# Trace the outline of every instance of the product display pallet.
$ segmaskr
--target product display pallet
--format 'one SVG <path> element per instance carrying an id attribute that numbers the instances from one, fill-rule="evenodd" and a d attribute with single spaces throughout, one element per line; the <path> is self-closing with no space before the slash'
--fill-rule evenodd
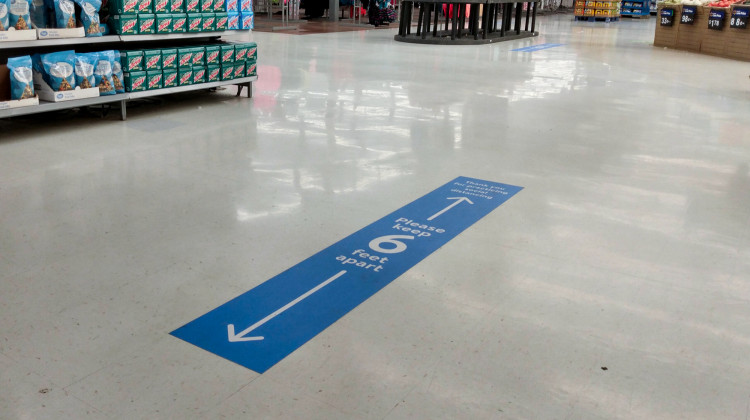
<path id="1" fill-rule="evenodd" d="M 607 17 L 587 16 L 576 16 L 575 19 L 577 21 L 598 22 L 606 22 L 604 23 L 614 22 L 619 20 L 619 17 Z"/>
<path id="2" fill-rule="evenodd" d="M 650 18 L 650 14 L 633 14 L 623 13 L 622 12 L 621 17 L 625 18 L 636 19 L 646 19 Z"/>
<path id="3" fill-rule="evenodd" d="M 228 85 L 238 85 L 238 97 L 241 92 L 242 87 L 247 87 L 247 97 L 252 98 L 252 82 L 257 81 L 257 76 L 252 76 L 243 78 L 168 88 L 133 92 L 82 99 L 59 102 L 41 102 L 37 105 L 25 107 L 5 109 L 0 109 L 0 119 L 32 114 L 85 107 L 113 103 L 120 103 L 121 118 L 124 121 L 127 117 L 127 102 L 133 100 L 184 92 L 210 89 Z"/>

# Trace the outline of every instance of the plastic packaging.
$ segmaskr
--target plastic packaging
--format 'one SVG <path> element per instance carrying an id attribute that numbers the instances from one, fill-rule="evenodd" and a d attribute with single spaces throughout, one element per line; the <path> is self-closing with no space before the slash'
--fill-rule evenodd
<path id="1" fill-rule="evenodd" d="M 56 28 L 76 28 L 75 8 L 74 4 L 72 0 L 54 0 L 54 5 L 56 21 Z"/>
<path id="2" fill-rule="evenodd" d="M 85 37 L 93 37 L 102 36 L 100 29 L 100 22 L 99 11 L 101 8 L 102 4 L 101 0 L 74 0 L 81 8 L 81 12 L 80 16 L 85 32 Z"/>
<path id="3" fill-rule="evenodd" d="M 7 65 L 10 71 L 11 99 L 14 100 L 26 99 L 35 97 L 33 80 L 32 61 L 30 56 L 21 56 L 23 57 L 8 58 Z"/>
<path id="4" fill-rule="evenodd" d="M 45 79 L 53 91 L 64 91 L 73 90 L 76 86 L 74 73 L 75 59 L 76 56 L 74 50 L 64 51 L 45 54 L 40 56 L 43 67 L 44 74 L 46 75 Z"/>
<path id="5" fill-rule="evenodd" d="M 82 53 L 84 54 L 77 53 L 75 59 L 75 75 L 76 85 L 83 89 L 91 88 L 97 85 L 96 84 L 94 74 L 94 70 L 98 57 L 98 53 Z"/>
<path id="6" fill-rule="evenodd" d="M 31 10 L 32 4 L 31 0 L 10 0 L 9 15 L 9 24 L 17 30 L 25 30 L 32 29 L 31 22 Z"/>
<path id="7" fill-rule="evenodd" d="M 94 70 L 95 82 L 101 96 L 117 94 L 114 85 L 112 69 L 112 63 L 114 60 L 114 51 L 97 52 L 97 61 Z M 112 58 L 110 60 L 110 54 Z"/>

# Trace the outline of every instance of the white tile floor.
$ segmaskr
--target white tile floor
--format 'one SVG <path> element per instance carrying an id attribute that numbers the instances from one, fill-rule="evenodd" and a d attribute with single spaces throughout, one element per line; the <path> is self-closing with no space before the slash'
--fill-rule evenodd
<path id="1" fill-rule="evenodd" d="M 540 38 L 478 47 L 422 46 L 392 42 L 395 29 L 302 36 L 256 33 L 261 63 L 254 100 L 235 98 L 228 92 L 130 109 L 130 120 L 61 117 L 0 121 L 0 419 L 214 419 L 218 418 L 337 419 L 747 419 L 750 405 L 750 313 L 750 68 L 746 63 L 652 47 L 655 20 L 597 24 L 572 22 L 572 16 L 541 17 Z M 526 189 L 425 260 L 261 376 L 168 335 L 173 330 L 459 175 L 522 186 Z M 543 42 L 565 45 L 527 54 L 509 50 Z"/>

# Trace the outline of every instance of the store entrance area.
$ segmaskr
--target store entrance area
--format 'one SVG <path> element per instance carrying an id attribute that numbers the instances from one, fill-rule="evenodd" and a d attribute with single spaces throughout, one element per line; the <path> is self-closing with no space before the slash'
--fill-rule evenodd
<path id="1" fill-rule="evenodd" d="M 750 401 L 750 214 L 750 66 L 744 62 L 652 46 L 657 19 L 586 22 L 561 14 L 538 17 L 539 37 L 479 46 L 417 45 L 393 41 L 397 28 L 296 36 L 256 32 L 247 36 L 258 43 L 258 76 L 252 99 L 235 97 L 235 88 L 133 103 L 124 122 L 115 114 L 55 113 L 0 120 L 0 418 L 7 419 L 739 419 L 747 418 Z M 523 189 L 261 374 L 170 335 L 174 331 L 459 176 L 518 186 Z M 341 270 L 388 268 L 388 263 L 366 243 L 343 256 L 356 260 Z M 271 340 L 275 319 L 234 319 L 236 330 Z M 398 226 L 438 236 L 440 218 L 428 221 L 401 214 Z M 318 284 L 336 274 L 320 272 Z M 284 311 L 308 308 L 301 303 Z"/>

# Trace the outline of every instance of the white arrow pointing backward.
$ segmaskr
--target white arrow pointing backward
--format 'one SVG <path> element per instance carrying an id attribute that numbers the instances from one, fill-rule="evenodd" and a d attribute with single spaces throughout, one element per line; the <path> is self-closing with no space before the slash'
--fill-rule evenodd
<path id="1" fill-rule="evenodd" d="M 430 221 L 434 219 L 456 206 L 460 203 L 464 201 L 469 203 L 470 204 L 474 204 L 472 201 L 465 197 L 455 197 L 451 198 L 446 198 L 449 200 L 458 200 L 439 212 L 428 218 L 427 220 Z"/>
<path id="2" fill-rule="evenodd" d="M 343 270 L 318 285 L 272 313 L 249 327 L 238 334 L 235 334 L 235 328 L 233 324 L 227 324 L 228 338 L 229 342 L 256 341 L 265 339 L 263 336 L 245 337 L 249 333 L 285 311 L 311 295 L 335 280 L 343 275 L 348 271 Z"/>

